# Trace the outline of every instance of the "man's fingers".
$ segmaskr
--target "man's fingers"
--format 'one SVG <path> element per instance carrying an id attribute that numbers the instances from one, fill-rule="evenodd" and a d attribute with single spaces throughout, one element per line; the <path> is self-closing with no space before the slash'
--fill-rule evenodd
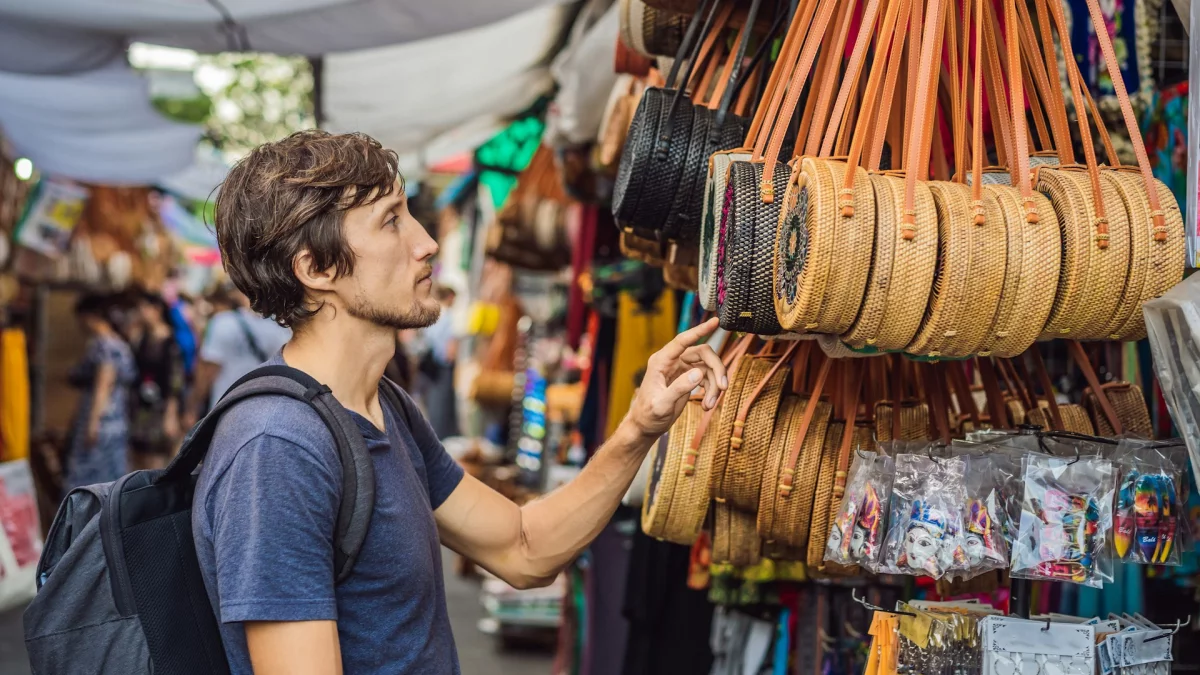
<path id="1" fill-rule="evenodd" d="M 692 368 L 673 381 L 667 389 L 669 398 L 672 405 L 681 398 L 689 396 L 695 387 L 699 385 L 704 379 L 704 370 L 701 368 Z"/>
<path id="2" fill-rule="evenodd" d="M 678 335 L 662 349 L 659 353 L 671 360 L 677 359 L 690 347 L 700 340 L 711 335 L 718 328 L 719 322 L 715 317 Z"/>
<path id="3" fill-rule="evenodd" d="M 720 358 L 708 343 L 692 347 L 685 351 L 682 360 L 689 365 L 697 365 L 702 364 L 715 374 L 714 384 L 725 390 L 728 386 L 726 369 Z"/>

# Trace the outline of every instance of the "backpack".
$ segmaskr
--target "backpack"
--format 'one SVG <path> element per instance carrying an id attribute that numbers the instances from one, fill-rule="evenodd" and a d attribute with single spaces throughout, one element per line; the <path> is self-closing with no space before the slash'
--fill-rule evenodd
<path id="1" fill-rule="evenodd" d="M 230 673 L 216 618 L 202 579 L 192 535 L 191 507 L 199 466 L 205 458 L 222 413 L 249 397 L 282 394 L 309 403 L 332 432 L 343 469 L 342 497 L 335 524 L 335 581 L 342 582 L 351 572 L 366 535 L 374 506 L 375 488 L 373 464 L 358 426 L 326 387 L 304 373 L 287 366 L 262 366 L 236 382 L 208 415 L 189 432 L 177 457 L 163 470 L 131 472 L 114 482 L 73 489 L 65 498 L 53 521 L 36 571 L 37 595 L 24 614 L 25 641 L 33 672 L 46 675 L 89 673 L 219 675 Z M 385 379 L 381 384 L 381 396 L 410 424 L 398 387 Z"/>

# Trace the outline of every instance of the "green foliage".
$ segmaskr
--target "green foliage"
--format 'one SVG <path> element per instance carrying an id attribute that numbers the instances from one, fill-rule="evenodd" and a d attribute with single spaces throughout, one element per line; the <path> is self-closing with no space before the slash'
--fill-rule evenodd
<path id="1" fill-rule="evenodd" d="M 206 125 L 210 141 L 219 149 L 233 156 L 238 156 L 263 143 L 280 139 L 295 131 L 314 127 L 312 70 L 307 59 L 262 53 L 221 53 L 201 56 L 197 69 L 197 81 L 212 102 Z"/>
<path id="2" fill-rule="evenodd" d="M 151 101 L 154 107 L 165 116 L 177 122 L 192 124 L 204 124 L 212 114 L 213 106 L 212 99 L 202 94 L 189 99 L 179 99 L 164 97 L 156 97 Z"/>

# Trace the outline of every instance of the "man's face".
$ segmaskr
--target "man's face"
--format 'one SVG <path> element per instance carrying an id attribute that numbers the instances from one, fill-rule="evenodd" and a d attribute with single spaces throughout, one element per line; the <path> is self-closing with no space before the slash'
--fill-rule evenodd
<path id="1" fill-rule="evenodd" d="M 430 261 L 438 250 L 437 244 L 411 214 L 401 184 L 397 181 L 392 193 L 370 204 L 352 209 L 345 214 L 343 225 L 344 237 L 356 256 L 353 274 L 334 280 L 334 290 L 349 315 L 382 326 L 394 329 L 417 328 L 432 325 L 439 317 L 440 305 L 432 295 L 432 269 Z"/>

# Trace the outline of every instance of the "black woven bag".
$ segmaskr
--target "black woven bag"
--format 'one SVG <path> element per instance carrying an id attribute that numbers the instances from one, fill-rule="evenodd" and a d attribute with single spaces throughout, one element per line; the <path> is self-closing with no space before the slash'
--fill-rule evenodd
<path id="1" fill-rule="evenodd" d="M 759 11 L 761 0 L 752 0 L 738 43 L 738 47 L 719 106 L 714 110 L 704 106 L 695 106 L 692 132 L 682 178 L 663 229 L 663 237 L 691 244 L 699 243 L 704 194 L 707 177 L 708 159 L 716 152 L 741 147 L 751 120 L 729 112 L 730 108 L 753 71 L 764 57 L 775 33 L 782 24 L 784 15 L 780 12 L 770 30 L 760 45 L 749 67 L 742 71 L 742 65 L 748 45 L 752 36 L 751 31 Z"/>
<path id="2" fill-rule="evenodd" d="M 718 0 L 706 0 L 697 7 L 666 80 L 666 87 L 651 87 L 644 92 L 633 117 L 623 150 L 613 190 L 613 214 L 619 228 L 631 228 L 641 237 L 658 238 L 678 184 L 693 119 L 694 106 L 681 104 L 680 99 L 687 96 L 675 87 L 684 87 L 692 69 L 690 65 L 683 79 L 677 79 L 684 61 L 694 61 L 699 52 L 702 34 L 701 20 L 707 7 L 709 11 L 702 32 L 707 33 L 716 14 Z"/>
<path id="3" fill-rule="evenodd" d="M 773 296 L 775 289 L 774 276 L 775 241 L 782 203 L 780 199 L 763 202 L 758 184 L 765 165 L 761 162 L 738 161 L 731 164 L 719 234 L 717 276 L 718 289 L 717 314 L 722 328 L 764 335 L 777 335 L 783 332 L 777 318 Z M 783 194 L 791 173 L 790 165 L 776 162 L 772 183 L 776 194 Z"/>

